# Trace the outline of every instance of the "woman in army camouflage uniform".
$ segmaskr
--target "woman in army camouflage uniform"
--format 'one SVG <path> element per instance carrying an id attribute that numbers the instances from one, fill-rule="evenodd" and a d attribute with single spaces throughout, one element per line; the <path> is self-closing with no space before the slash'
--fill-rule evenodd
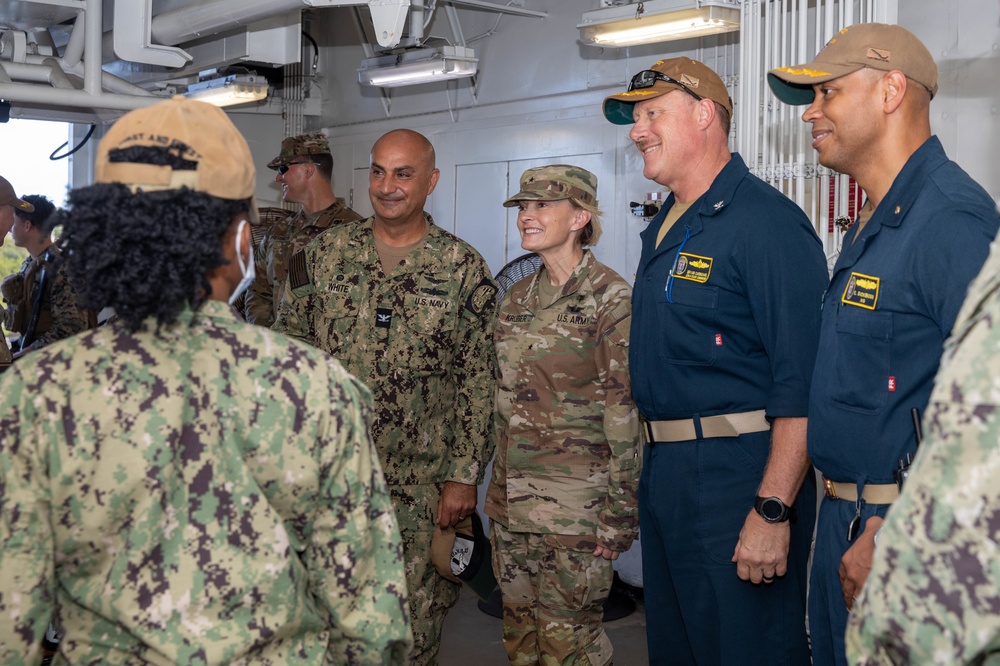
<path id="1" fill-rule="evenodd" d="M 641 467 L 638 417 L 631 396 L 627 362 L 631 288 L 618 274 L 596 260 L 586 246 L 596 244 L 601 232 L 594 174 L 571 165 L 555 165 L 526 170 L 521 179 L 521 190 L 503 204 L 517 207 L 523 249 L 538 253 L 544 265 L 537 273 L 515 284 L 502 300 L 495 339 L 501 374 L 494 417 L 498 445 L 486 507 L 491 522 L 494 568 L 504 603 L 504 642 L 511 664 L 561 663 L 604 665 L 611 661 L 612 647 L 602 627 L 603 604 L 611 590 L 613 560 L 630 547 L 637 530 L 637 486 Z"/>

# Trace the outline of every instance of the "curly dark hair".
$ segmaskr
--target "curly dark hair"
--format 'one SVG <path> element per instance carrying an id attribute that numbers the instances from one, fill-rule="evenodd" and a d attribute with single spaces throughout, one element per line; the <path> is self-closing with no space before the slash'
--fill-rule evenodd
<path id="1" fill-rule="evenodd" d="M 100 184 L 73 190 L 69 196 L 69 208 L 55 215 L 65 230 L 60 242 L 66 258 L 69 272 L 77 287 L 84 307 L 98 311 L 107 306 L 112 307 L 121 321 L 132 331 L 140 330 L 145 319 L 155 316 L 158 328 L 174 322 L 186 305 L 195 310 L 212 294 L 207 275 L 215 268 L 226 263 L 220 240 L 227 231 L 234 216 L 250 210 L 250 200 L 237 201 L 222 199 L 187 189 L 133 193 L 123 184 Z"/>
<path id="2" fill-rule="evenodd" d="M 34 210 L 30 212 L 15 208 L 15 215 L 24 220 L 31 223 L 35 227 L 40 229 L 44 232 L 51 231 L 52 226 L 45 224 L 49 220 L 56 208 L 52 201 L 43 195 L 33 194 L 19 197 L 24 201 L 33 205 Z"/>

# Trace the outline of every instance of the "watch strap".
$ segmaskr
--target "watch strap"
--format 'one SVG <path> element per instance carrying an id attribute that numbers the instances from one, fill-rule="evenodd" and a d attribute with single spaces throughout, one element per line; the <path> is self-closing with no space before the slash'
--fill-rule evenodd
<path id="1" fill-rule="evenodd" d="M 787 505 L 779 498 L 774 496 L 766 497 L 756 496 L 754 506 L 755 511 L 767 522 L 773 523 L 788 522 L 794 524 L 797 519 L 797 511 L 794 506 Z M 769 518 L 764 515 L 763 508 L 765 503 L 777 503 L 781 508 L 780 514 L 775 518 Z"/>

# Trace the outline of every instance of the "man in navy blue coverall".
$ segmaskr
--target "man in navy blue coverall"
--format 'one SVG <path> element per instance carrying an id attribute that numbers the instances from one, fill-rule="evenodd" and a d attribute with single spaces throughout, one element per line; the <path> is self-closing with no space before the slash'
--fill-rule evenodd
<path id="1" fill-rule="evenodd" d="M 802 118 L 812 125 L 813 146 L 821 164 L 853 177 L 868 196 L 857 223 L 847 233 L 823 303 L 820 348 L 810 394 L 808 440 L 810 457 L 823 476 L 827 495 L 820 507 L 808 611 L 815 665 L 846 664 L 844 637 L 848 613 L 870 567 L 878 528 L 897 493 L 894 470 L 917 445 L 911 410 L 925 410 L 942 350 L 970 283 L 985 260 L 1000 219 L 990 196 L 946 156 L 938 139 L 930 133 L 929 104 L 937 90 L 937 67 L 925 46 L 907 30 L 894 25 L 858 24 L 844 29 L 808 64 L 773 70 L 767 77 L 773 91 L 785 103 L 809 105 Z"/>
<path id="2" fill-rule="evenodd" d="M 630 362 L 633 395 L 644 419 L 648 442 L 640 486 L 640 518 L 649 654 L 652 664 L 803 666 L 810 662 L 805 627 L 806 568 L 815 514 L 815 484 L 805 449 L 808 389 L 817 346 L 820 298 L 828 277 L 822 247 L 805 214 L 780 193 L 751 174 L 740 156 L 727 149 L 732 100 L 718 75 L 700 62 L 678 58 L 659 62 L 634 77 L 627 91 L 605 99 L 604 114 L 613 124 L 634 124 L 629 135 L 644 158 L 644 175 L 672 192 L 642 236 L 643 247 L 634 285 Z"/>

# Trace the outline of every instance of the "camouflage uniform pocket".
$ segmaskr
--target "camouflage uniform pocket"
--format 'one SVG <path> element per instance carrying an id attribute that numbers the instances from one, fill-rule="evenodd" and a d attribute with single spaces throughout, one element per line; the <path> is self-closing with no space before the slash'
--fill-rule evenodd
<path id="1" fill-rule="evenodd" d="M 426 299 L 415 299 L 408 302 L 401 315 L 402 324 L 397 335 L 391 345 L 398 353 L 397 358 L 404 359 L 408 367 L 415 369 L 426 369 L 443 373 L 448 369 L 452 361 L 452 354 L 454 342 L 452 333 L 456 324 L 457 305 L 451 301 L 442 299 L 435 299 L 434 303 L 420 302 Z"/>

